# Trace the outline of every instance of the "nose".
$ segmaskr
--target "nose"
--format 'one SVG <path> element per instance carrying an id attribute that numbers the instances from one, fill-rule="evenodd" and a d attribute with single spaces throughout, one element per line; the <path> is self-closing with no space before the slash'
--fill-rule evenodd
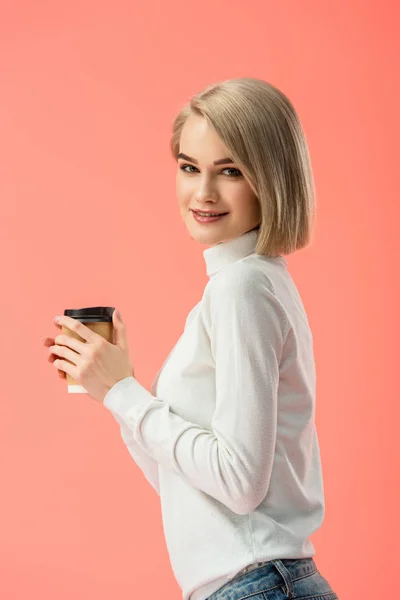
<path id="1" fill-rule="evenodd" d="M 201 204 L 209 201 L 216 202 L 218 198 L 215 190 L 209 183 L 203 182 L 197 189 L 195 193 L 195 198 L 196 202 L 201 203 Z"/>

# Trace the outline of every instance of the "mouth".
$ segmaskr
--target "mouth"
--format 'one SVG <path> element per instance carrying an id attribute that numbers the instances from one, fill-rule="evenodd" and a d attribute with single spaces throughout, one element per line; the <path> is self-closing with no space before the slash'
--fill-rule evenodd
<path id="1" fill-rule="evenodd" d="M 200 211 L 191 209 L 193 213 L 197 214 L 198 216 L 207 217 L 212 217 L 223 216 L 229 213 L 228 212 L 224 212 L 204 211 Z"/>
<path id="2" fill-rule="evenodd" d="M 225 216 L 229 214 L 230 213 L 206 213 L 202 214 L 197 211 L 192 210 L 192 214 L 193 214 L 195 220 L 200 223 L 209 223 L 217 221 L 221 219 Z"/>

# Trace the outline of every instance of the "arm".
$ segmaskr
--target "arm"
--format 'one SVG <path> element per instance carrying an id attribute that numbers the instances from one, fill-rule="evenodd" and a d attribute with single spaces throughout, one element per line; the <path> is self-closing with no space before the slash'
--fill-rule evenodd
<path id="1" fill-rule="evenodd" d="M 137 443 L 132 432 L 118 415 L 114 414 L 113 416 L 120 425 L 120 430 L 121 436 L 127 448 L 129 453 L 138 466 L 142 471 L 146 479 L 151 485 L 158 495 L 160 495 L 158 472 L 158 463 L 150 457 L 148 453 L 143 450 Z"/>
<path id="2" fill-rule="evenodd" d="M 279 364 L 288 325 L 284 310 L 272 291 L 266 276 L 257 269 L 250 269 L 241 263 L 234 269 L 220 275 L 211 291 L 210 304 L 210 341 L 215 363 L 216 385 L 216 405 L 210 431 L 171 412 L 168 403 L 152 395 L 132 377 L 128 377 L 114 385 L 104 398 L 104 404 L 112 413 L 121 416 L 137 443 L 157 462 L 177 472 L 191 485 L 217 499 L 239 515 L 249 513 L 261 502 L 267 493 L 273 462 L 276 434 L 277 410 L 277 394 L 279 379 Z"/>
<path id="3" fill-rule="evenodd" d="M 135 440 L 132 430 L 127 426 L 122 418 L 118 414 L 114 412 L 113 415 L 117 422 L 119 423 L 121 436 L 131 456 L 143 473 L 148 482 L 152 485 L 153 489 L 160 495 L 158 465 L 156 461 L 152 458 L 150 456 L 148 452 L 143 450 Z M 187 324 L 200 303 L 200 301 L 190 312 L 186 320 L 186 324 Z M 154 386 L 160 374 L 158 374 L 153 384 Z M 172 349 L 164 363 L 166 363 L 172 351 Z"/>

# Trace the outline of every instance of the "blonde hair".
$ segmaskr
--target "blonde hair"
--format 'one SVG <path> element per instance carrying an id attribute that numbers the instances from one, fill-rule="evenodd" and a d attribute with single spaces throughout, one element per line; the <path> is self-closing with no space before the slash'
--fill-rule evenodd
<path id="1" fill-rule="evenodd" d="M 196 95 L 180 110 L 173 123 L 173 132 L 170 143 L 171 151 L 176 161 L 179 151 L 181 132 L 187 118 L 192 114 L 204 117 L 214 129 L 229 151 L 232 159 L 238 165 L 259 201 L 261 217 L 256 253 L 272 256 L 291 253 L 311 244 L 312 228 L 315 217 L 315 190 L 307 142 L 297 114 L 290 100 L 279 90 L 268 82 L 253 78 L 237 78 L 212 84 Z"/>

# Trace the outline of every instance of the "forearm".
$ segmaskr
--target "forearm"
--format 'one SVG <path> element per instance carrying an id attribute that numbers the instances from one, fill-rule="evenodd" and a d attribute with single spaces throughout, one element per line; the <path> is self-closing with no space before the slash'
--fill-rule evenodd
<path id="1" fill-rule="evenodd" d="M 146 478 L 158 495 L 160 494 L 159 486 L 158 467 L 158 463 L 152 458 L 149 455 L 145 450 L 143 450 L 135 440 L 132 432 L 120 418 L 114 415 L 114 417 L 120 426 L 120 433 L 122 438 L 129 453 Z"/>

